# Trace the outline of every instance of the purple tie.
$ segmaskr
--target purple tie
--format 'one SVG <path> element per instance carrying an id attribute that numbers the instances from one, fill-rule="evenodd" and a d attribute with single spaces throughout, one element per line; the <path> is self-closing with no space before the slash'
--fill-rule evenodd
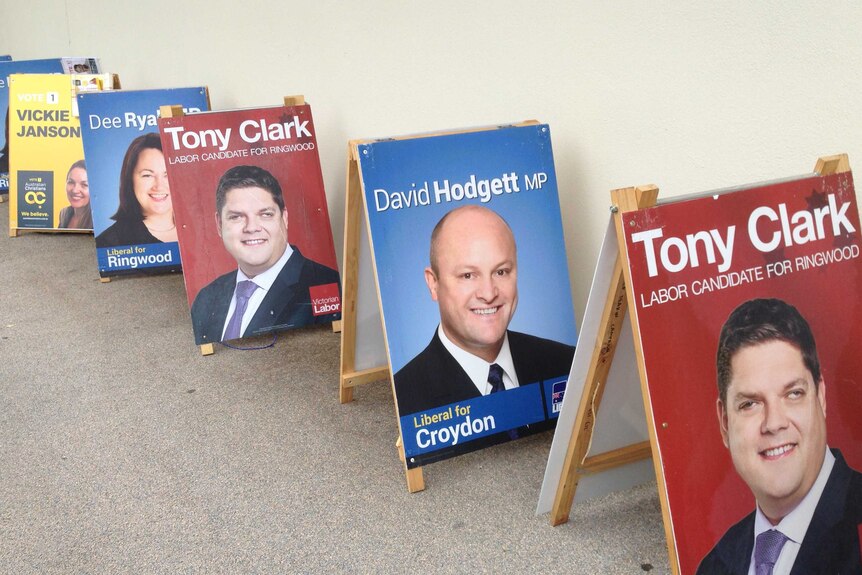
<path id="1" fill-rule="evenodd" d="M 491 365 L 489 370 L 488 381 L 491 385 L 491 389 L 490 393 L 496 393 L 501 391 L 505 391 L 505 388 L 502 377 L 503 373 L 503 369 L 496 363 Z"/>
<path id="2" fill-rule="evenodd" d="M 755 571 L 756 575 L 772 575 L 774 566 L 780 554 L 782 547 L 788 538 L 782 533 L 776 530 L 768 530 L 757 536 L 755 547 Z"/>
<path id="3" fill-rule="evenodd" d="M 249 299 L 258 286 L 252 281 L 248 280 L 244 280 L 237 284 L 235 293 L 236 297 L 236 304 L 234 313 L 229 322 L 223 338 L 225 340 L 230 340 L 239 338 L 242 324 L 243 316 L 246 310 Z"/>

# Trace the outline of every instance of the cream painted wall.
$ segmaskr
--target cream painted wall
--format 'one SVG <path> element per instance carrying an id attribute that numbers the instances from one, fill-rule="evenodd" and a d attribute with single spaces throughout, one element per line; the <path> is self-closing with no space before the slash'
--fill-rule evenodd
<path id="1" fill-rule="evenodd" d="M 581 320 L 607 216 L 610 188 L 649 183 L 659 184 L 663 197 L 810 172 L 818 155 L 849 152 L 852 166 L 862 164 L 862 2 L 848 1 L 790 3 L 777 1 L 641 2 L 389 1 L 342 2 L 154 0 L 144 2 L 80 0 L 0 0 L 3 28 L 0 51 L 21 59 L 94 54 L 131 89 L 208 84 L 214 109 L 278 104 L 283 95 L 303 93 L 313 107 L 336 245 L 342 242 L 346 142 L 351 138 L 384 136 L 536 118 L 551 125 L 577 318 Z"/>

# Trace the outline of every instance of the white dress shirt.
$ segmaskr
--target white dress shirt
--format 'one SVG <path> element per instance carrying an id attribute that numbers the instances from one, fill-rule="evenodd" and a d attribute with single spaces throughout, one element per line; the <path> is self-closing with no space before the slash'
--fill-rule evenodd
<path id="1" fill-rule="evenodd" d="M 512 389 L 519 386 L 508 341 L 508 333 L 506 333 L 501 349 L 494 361 L 489 363 L 483 359 L 464 350 L 453 343 L 445 334 L 441 324 L 438 328 L 438 336 L 444 346 L 464 370 L 483 397 L 491 393 L 491 385 L 488 381 L 490 366 L 494 363 L 498 364 L 503 370 L 503 382 L 506 390 Z"/>
<path id="2" fill-rule="evenodd" d="M 256 284 L 258 287 L 249 299 L 245 313 L 244 313 L 240 330 L 240 337 L 244 336 L 245 331 L 275 280 L 286 264 L 293 252 L 291 247 L 288 243 L 284 252 L 277 262 L 267 270 L 257 275 L 253 278 L 249 278 L 243 273 L 241 269 L 237 269 L 236 283 L 248 280 Z M 224 338 L 224 334 L 236 307 L 236 284 L 234 291 L 222 331 L 222 341 Z"/>

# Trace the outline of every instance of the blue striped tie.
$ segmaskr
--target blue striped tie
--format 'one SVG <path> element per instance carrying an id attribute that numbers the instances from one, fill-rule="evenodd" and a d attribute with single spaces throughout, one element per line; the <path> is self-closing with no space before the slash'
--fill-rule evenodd
<path id="1" fill-rule="evenodd" d="M 489 370 L 488 381 L 491 385 L 491 394 L 496 393 L 501 391 L 505 391 L 505 388 L 502 377 L 503 373 L 503 369 L 496 363 L 491 365 Z"/>

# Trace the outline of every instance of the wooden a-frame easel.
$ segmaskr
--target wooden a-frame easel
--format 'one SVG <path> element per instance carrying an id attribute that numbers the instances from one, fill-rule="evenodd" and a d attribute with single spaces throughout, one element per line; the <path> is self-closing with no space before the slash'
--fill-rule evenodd
<path id="1" fill-rule="evenodd" d="M 342 337 L 339 391 L 339 399 L 342 404 L 351 402 L 353 398 L 353 388 L 364 384 L 387 379 L 393 387 L 393 401 L 395 400 L 385 327 L 383 331 L 384 346 L 386 351 L 386 364 L 364 369 L 356 370 L 357 319 L 360 261 L 360 237 L 363 223 L 368 224 L 359 161 L 359 145 L 380 141 L 375 139 L 363 140 L 351 140 L 348 144 L 346 180 L 344 249 L 342 281 Z M 425 486 L 421 467 L 407 468 L 405 453 L 400 436 L 395 443 L 405 470 L 408 491 L 412 493 L 424 490 Z M 491 130 L 498 129 L 503 126 L 491 126 L 470 129 L 452 130 L 398 137 L 391 140 L 403 140 Z M 379 315 L 382 319 L 382 310 L 377 283 L 376 265 L 372 250 L 370 272 L 374 275 Z M 504 127 L 518 127 L 540 124 L 536 119 L 510 124 Z M 370 227 L 366 228 L 370 240 Z"/>
<path id="2" fill-rule="evenodd" d="M 346 179 L 344 247 L 342 282 L 342 332 L 339 387 L 339 401 L 343 404 L 353 401 L 353 387 L 385 379 L 391 380 L 391 372 L 387 355 L 386 364 L 369 368 L 356 370 L 357 321 L 360 259 L 360 235 L 366 219 L 359 165 L 358 146 L 370 140 L 351 140 L 348 144 Z M 408 490 L 411 494 L 425 489 L 424 479 L 421 467 L 407 469 L 404 450 L 399 437 L 395 444 L 404 468 Z"/>
<path id="3" fill-rule="evenodd" d="M 593 344 L 593 352 L 555 497 L 550 522 L 555 526 L 567 522 L 579 480 L 584 476 L 643 459 L 658 451 L 657 435 L 649 402 L 649 394 L 637 315 L 634 311 L 633 293 L 625 288 L 631 284 L 631 273 L 627 257 L 622 214 L 654 206 L 658 196 L 658 188 L 653 185 L 611 190 L 612 211 L 616 232 L 618 251 L 608 292 L 603 309 L 599 336 Z M 587 456 L 608 374 L 613 360 L 623 321 L 626 314 L 630 317 L 639 377 L 650 440 L 593 456 Z M 676 575 L 679 571 L 663 470 L 660 459 L 653 457 L 653 461 L 671 570 Z M 820 157 L 813 171 L 819 176 L 851 171 L 847 154 Z"/>
<path id="4" fill-rule="evenodd" d="M 618 253 L 614 266 L 610 281 L 610 287 L 604 302 L 597 339 L 593 344 L 593 350 L 567 452 L 551 515 L 551 524 L 555 526 L 567 522 L 580 477 L 650 457 L 652 452 L 649 440 L 594 456 L 588 457 L 598 412 L 628 306 L 623 269 L 624 243 L 622 248 Z M 614 219 L 619 227 L 620 212 L 649 207 L 655 204 L 659 189 L 651 185 L 637 188 L 628 188 L 611 192 L 614 202 Z M 620 209 L 616 196 L 617 192 L 625 196 L 627 209 Z M 589 342 L 580 341 L 578 345 L 589 345 Z"/>
<path id="5" fill-rule="evenodd" d="M 353 401 L 353 387 L 389 378 L 390 373 L 389 364 L 360 370 L 356 370 L 357 316 L 360 258 L 360 236 L 365 219 L 365 212 L 359 168 L 358 146 L 369 141 L 363 140 L 351 140 L 348 144 L 346 179 L 345 216 L 342 286 L 342 332 L 339 391 L 339 401 L 343 404 Z"/>

